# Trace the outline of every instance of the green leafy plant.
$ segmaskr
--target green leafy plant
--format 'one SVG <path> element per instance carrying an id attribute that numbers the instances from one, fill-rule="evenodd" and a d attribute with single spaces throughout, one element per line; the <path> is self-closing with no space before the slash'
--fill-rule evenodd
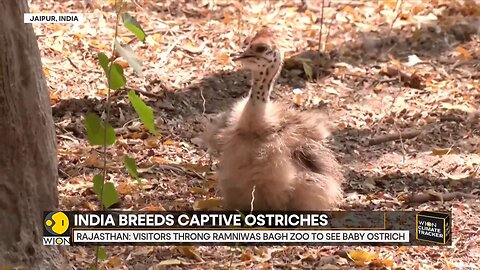
<path id="1" fill-rule="evenodd" d="M 152 134 L 157 135 L 157 132 L 155 128 L 154 117 L 152 108 L 147 105 L 137 96 L 133 90 L 130 90 L 128 96 L 129 99 L 135 110 L 139 116 L 139 117 L 141 121 L 145 126 Z"/>
<path id="2" fill-rule="evenodd" d="M 119 201 L 120 198 L 113 181 L 106 181 L 107 175 L 107 147 L 113 145 L 116 141 L 116 134 L 114 129 L 110 123 L 111 99 L 111 91 L 125 88 L 127 81 L 125 76 L 123 67 L 117 63 L 113 57 L 109 58 L 105 52 L 99 52 L 97 56 L 99 64 L 105 73 L 108 84 L 108 89 L 106 101 L 105 118 L 102 119 L 94 113 L 88 113 L 85 117 L 85 126 L 87 133 L 87 139 L 92 146 L 103 146 L 103 172 L 93 177 L 93 190 L 99 199 L 102 210 L 107 209 Z M 118 35 L 119 19 L 122 18 L 124 26 L 134 34 L 140 41 L 145 42 L 146 35 L 142 28 L 136 19 L 128 13 L 122 12 L 123 6 L 120 0 L 115 2 L 116 19 L 115 26 L 115 31 L 111 55 L 117 54 L 124 58 L 137 75 L 142 76 L 142 63 L 129 46 L 123 46 L 117 41 Z M 155 128 L 153 109 L 147 105 L 132 89 L 128 94 L 129 99 L 144 126 L 154 135 L 158 134 Z M 130 176 L 136 180 L 141 184 L 135 160 L 127 155 L 124 159 L 124 164 Z M 98 269 L 98 261 L 106 259 L 107 256 L 104 248 L 97 246 L 95 250 L 95 263 L 89 268 L 93 270 Z"/>

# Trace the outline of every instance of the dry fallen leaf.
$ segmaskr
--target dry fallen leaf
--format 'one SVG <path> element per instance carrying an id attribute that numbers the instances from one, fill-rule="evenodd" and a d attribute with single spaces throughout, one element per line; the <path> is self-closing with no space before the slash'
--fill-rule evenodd
<path id="1" fill-rule="evenodd" d="M 53 45 L 50 46 L 50 48 L 58 52 L 63 52 L 64 46 L 63 38 L 57 38 L 53 44 Z"/>
<path id="2" fill-rule="evenodd" d="M 216 208 L 222 205 L 222 199 L 218 198 L 211 198 L 209 199 L 203 199 L 195 201 L 193 208 L 195 210 L 207 210 Z"/>
<path id="3" fill-rule="evenodd" d="M 49 95 L 51 103 L 51 105 L 53 105 L 57 103 L 59 101 L 60 97 L 58 92 L 55 92 L 49 91 Z"/>
<path id="4" fill-rule="evenodd" d="M 156 205 L 149 205 L 139 210 L 144 211 L 153 211 L 151 212 L 160 211 L 165 211 L 165 209 L 162 205 L 158 204 L 154 204 Z"/>
<path id="5" fill-rule="evenodd" d="M 453 180 L 459 180 L 468 179 L 475 176 L 475 173 L 474 173 L 466 172 L 468 173 L 458 174 L 452 174 L 444 173 L 444 174 L 448 179 Z"/>
<path id="6" fill-rule="evenodd" d="M 366 251 L 358 250 L 352 250 L 348 252 L 348 255 L 351 259 L 357 266 L 366 266 L 368 263 L 377 258 L 377 256 L 375 253 L 371 253 Z"/>
<path id="7" fill-rule="evenodd" d="M 303 261 L 316 261 L 318 259 L 317 254 L 311 253 L 310 252 L 306 252 L 306 253 L 300 255 L 300 259 Z"/>
<path id="8" fill-rule="evenodd" d="M 120 266 L 122 262 L 122 259 L 118 257 L 113 257 L 109 259 L 107 263 L 112 266 L 114 267 L 116 266 Z"/>
<path id="9" fill-rule="evenodd" d="M 450 153 L 452 149 L 448 148 L 444 149 L 440 148 L 433 148 L 432 151 L 432 155 L 439 156 L 445 155 Z"/>
<path id="10" fill-rule="evenodd" d="M 161 157 L 155 156 L 154 156 L 150 158 L 150 162 L 158 164 L 169 164 L 172 162 L 168 160 Z"/>
<path id="11" fill-rule="evenodd" d="M 208 175 L 208 180 L 217 181 L 218 181 L 219 176 L 218 175 L 216 172 L 214 173 L 209 176 Z"/>
<path id="12" fill-rule="evenodd" d="M 113 63 L 119 64 L 124 69 L 128 68 L 129 66 L 128 62 L 127 62 L 123 60 L 118 59 Z"/>
<path id="13" fill-rule="evenodd" d="M 146 139 L 145 138 L 144 144 L 149 148 L 157 148 L 159 144 L 159 141 L 157 137 L 151 136 Z"/>
<path id="14" fill-rule="evenodd" d="M 382 267 L 386 267 L 391 268 L 393 265 L 393 260 L 389 259 L 377 259 L 379 258 L 372 260 L 370 264 L 369 262 L 369 267 L 373 268 L 374 267 L 380 268 Z"/>
<path id="15" fill-rule="evenodd" d="M 297 88 L 293 90 L 294 98 L 294 104 L 298 106 L 301 106 L 303 104 L 303 100 L 302 95 L 303 91 L 302 90 Z"/>
<path id="16" fill-rule="evenodd" d="M 389 55 L 390 61 L 391 64 L 395 67 L 397 68 L 395 69 L 401 69 L 403 65 L 402 64 L 402 63 L 393 56 L 391 55 Z"/>
<path id="17" fill-rule="evenodd" d="M 343 269 L 338 266 L 331 264 L 325 264 L 323 265 L 322 265 L 315 269 L 322 270 L 330 270 Z"/>
<path id="18" fill-rule="evenodd" d="M 171 146 L 177 146 L 178 144 L 179 143 L 172 140 L 167 140 L 163 142 L 164 145 Z"/>
<path id="19" fill-rule="evenodd" d="M 203 44 L 199 46 L 189 39 L 184 39 L 182 42 L 182 49 L 194 54 L 198 54 L 202 52 L 204 48 L 204 44 Z"/>
<path id="20" fill-rule="evenodd" d="M 216 56 L 216 60 L 222 63 L 223 64 L 228 64 L 230 61 L 230 56 L 228 54 L 224 53 L 221 53 Z"/>
<path id="21" fill-rule="evenodd" d="M 132 184 L 128 182 L 125 182 L 123 183 L 118 184 L 117 188 L 116 188 L 118 193 L 122 195 L 132 194 Z"/>
<path id="22" fill-rule="evenodd" d="M 84 162 L 86 166 L 96 167 L 97 168 L 103 168 L 104 162 L 97 154 L 90 154 L 85 160 Z"/>
<path id="23" fill-rule="evenodd" d="M 454 111 L 459 111 L 468 113 L 472 113 L 476 110 L 471 106 L 470 106 L 467 104 L 451 104 L 445 102 L 440 104 L 440 107 L 447 110 Z"/>
<path id="24" fill-rule="evenodd" d="M 174 265 L 181 265 L 186 264 L 186 263 L 180 260 L 176 259 L 166 259 L 168 260 L 161 261 L 161 262 L 157 264 L 157 266 L 161 266 Z"/>
<path id="25" fill-rule="evenodd" d="M 182 167 L 188 170 L 194 171 L 198 173 L 203 173 L 211 171 L 210 165 L 194 164 L 188 163 L 184 163 L 186 164 L 181 164 Z"/>
<path id="26" fill-rule="evenodd" d="M 244 261 L 250 261 L 255 258 L 254 257 L 253 254 L 251 250 L 247 249 L 248 250 L 244 250 L 246 251 L 242 253 L 241 260 Z"/>
<path id="27" fill-rule="evenodd" d="M 195 187 L 193 187 L 190 189 L 192 193 L 197 194 L 207 194 L 208 192 L 209 191 L 203 188 Z"/>
<path id="28" fill-rule="evenodd" d="M 199 254 L 195 247 L 191 246 L 179 246 L 178 249 L 180 253 L 188 258 L 193 259 L 197 261 L 202 262 L 204 261 L 200 255 Z"/>
<path id="29" fill-rule="evenodd" d="M 469 51 L 462 47 L 458 47 L 454 50 L 457 52 L 458 52 L 463 60 L 470 60 L 472 58 L 472 54 Z"/>
<path id="30" fill-rule="evenodd" d="M 227 13 L 224 13 L 223 23 L 226 25 L 230 25 L 231 20 L 232 22 L 232 17 L 230 13 L 226 12 Z"/>
<path id="31" fill-rule="evenodd" d="M 413 54 L 414 55 L 409 55 L 408 58 L 408 62 L 404 65 L 411 67 L 416 65 L 422 62 L 423 62 L 418 56 Z"/>
<path id="32" fill-rule="evenodd" d="M 106 96 L 108 93 L 109 89 L 108 88 L 105 88 L 97 90 L 97 95 L 102 96 Z"/>
<path id="33" fill-rule="evenodd" d="M 426 10 L 425 9 L 425 8 L 424 4 L 421 3 L 416 5 L 411 9 L 412 14 L 415 15 L 416 15 L 422 11 Z"/>
<path id="34" fill-rule="evenodd" d="M 50 70 L 46 67 L 43 67 L 43 70 L 46 77 L 48 77 L 52 74 L 50 74 Z"/>

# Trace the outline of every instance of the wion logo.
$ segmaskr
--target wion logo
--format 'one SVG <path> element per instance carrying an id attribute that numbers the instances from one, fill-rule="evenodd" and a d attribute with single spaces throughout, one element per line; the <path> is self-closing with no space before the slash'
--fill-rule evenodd
<path id="1" fill-rule="evenodd" d="M 69 231 L 70 224 L 69 217 L 63 212 L 59 211 L 57 212 L 44 212 L 44 216 L 43 223 L 44 227 L 43 240 L 43 245 L 70 245 L 70 229 Z"/>
<path id="2" fill-rule="evenodd" d="M 445 244 L 449 241 L 451 236 L 450 223 L 450 215 L 447 213 L 437 212 L 421 211 L 416 216 L 416 239 L 422 241 L 433 243 L 441 244 Z"/>

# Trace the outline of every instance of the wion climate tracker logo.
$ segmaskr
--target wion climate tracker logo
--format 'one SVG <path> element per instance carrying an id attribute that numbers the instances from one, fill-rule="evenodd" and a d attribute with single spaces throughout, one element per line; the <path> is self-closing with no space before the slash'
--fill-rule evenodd
<path id="1" fill-rule="evenodd" d="M 423 211 L 416 214 L 416 239 L 420 241 L 430 242 L 431 243 L 446 244 L 450 239 L 451 235 L 451 231 L 450 222 L 451 222 L 450 215 L 447 213 L 437 212 Z"/>
<path id="2" fill-rule="evenodd" d="M 44 216 L 43 223 L 44 227 L 43 240 L 43 245 L 70 245 L 70 234 L 71 234 L 69 217 L 63 212 L 59 211 L 55 212 L 44 212 Z"/>

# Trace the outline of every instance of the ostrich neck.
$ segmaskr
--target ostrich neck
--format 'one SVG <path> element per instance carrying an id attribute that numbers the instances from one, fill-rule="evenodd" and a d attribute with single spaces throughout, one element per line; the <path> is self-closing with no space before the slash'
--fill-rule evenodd
<path id="1" fill-rule="evenodd" d="M 263 107 L 269 102 L 270 94 L 274 84 L 274 78 L 275 74 L 270 71 L 270 75 L 268 69 L 262 72 L 256 71 L 252 72 L 252 87 L 250 91 L 250 95 L 249 100 L 250 104 L 255 107 Z"/>
<path id="2" fill-rule="evenodd" d="M 242 117 L 241 125 L 248 129 L 252 129 L 256 126 L 262 126 L 266 119 L 266 112 L 270 97 L 270 94 L 273 87 L 277 78 L 279 69 L 275 69 L 273 65 L 262 71 L 252 71 L 252 87 L 249 94 L 249 98 L 244 109 Z"/>

